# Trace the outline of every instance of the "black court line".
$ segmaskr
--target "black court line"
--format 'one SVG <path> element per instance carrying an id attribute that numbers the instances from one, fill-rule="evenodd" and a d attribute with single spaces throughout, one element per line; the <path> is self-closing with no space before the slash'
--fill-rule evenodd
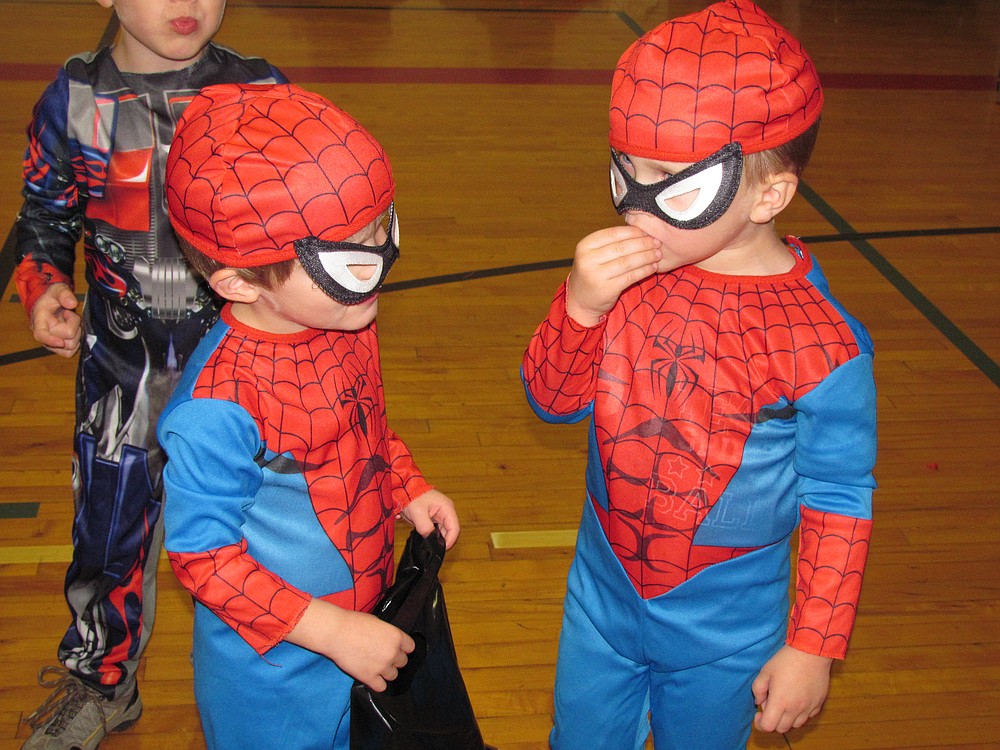
<path id="1" fill-rule="evenodd" d="M 841 220 L 848 231 L 834 234 L 804 235 L 798 238 L 808 245 L 841 242 L 849 242 L 867 259 L 916 307 L 996 384 L 1000 387 L 1000 379 L 996 378 L 997 365 L 951 323 L 937 323 L 948 319 L 867 242 L 872 239 L 901 239 L 919 237 L 1000 234 L 1000 226 L 859 232 Z M 385 283 L 380 292 L 387 293 L 527 273 L 570 267 L 573 261 L 572 257 L 490 268 Z M 41 347 L 0 355 L 0 367 L 51 355 Z M 800 183 L 800 191 L 827 206 L 804 183 Z M 19 302 L 16 294 L 10 297 L 7 302 Z M 976 359 L 970 355 L 977 352 Z"/>
<path id="2" fill-rule="evenodd" d="M 870 244 L 865 236 L 859 233 L 824 200 L 804 182 L 800 182 L 798 191 L 839 232 L 854 238 L 847 241 L 884 277 L 934 326 L 967 358 L 995 384 L 1000 388 L 1000 366 L 991 358 L 881 254 Z"/>
<path id="3" fill-rule="evenodd" d="M 968 359 L 1000 388 L 1000 366 L 992 359 L 895 267 L 870 244 L 869 240 L 876 239 L 972 234 L 996 234 L 1000 227 L 959 228 L 947 230 L 920 230 L 862 233 L 857 231 L 828 203 L 805 183 L 801 181 L 798 192 L 839 232 L 837 234 L 800 238 L 807 243 L 847 241 Z M 570 266 L 573 259 L 558 260 L 466 272 L 386 284 L 382 291 L 387 292 Z M 0 252 L 0 288 L 6 288 L 15 268 L 15 231 L 12 227 Z M 50 355 L 46 349 L 37 348 L 0 356 L 0 367 Z M 118 29 L 118 17 L 113 13 L 98 45 L 107 46 L 112 42 Z M 646 31 L 625 12 L 614 12 L 615 16 L 639 37 Z M 340 9 L 373 9 L 373 6 L 336 6 Z M 410 8 L 414 10 L 429 10 L 433 8 Z M 608 12 L 590 10 L 582 12 Z"/>

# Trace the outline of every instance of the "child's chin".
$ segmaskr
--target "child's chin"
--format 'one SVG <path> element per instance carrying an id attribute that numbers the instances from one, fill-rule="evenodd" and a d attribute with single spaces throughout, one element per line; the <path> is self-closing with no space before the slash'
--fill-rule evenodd
<path id="1" fill-rule="evenodd" d="M 377 303 L 371 300 L 366 300 L 365 302 L 352 306 L 350 314 L 342 317 L 331 329 L 335 330 L 350 331 L 358 331 L 368 326 L 375 320 L 377 311 Z"/>

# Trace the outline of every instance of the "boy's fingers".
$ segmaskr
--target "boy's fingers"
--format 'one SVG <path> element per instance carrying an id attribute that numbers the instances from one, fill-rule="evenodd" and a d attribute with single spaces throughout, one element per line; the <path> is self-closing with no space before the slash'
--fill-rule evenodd
<path id="1" fill-rule="evenodd" d="M 426 537 L 434 531 L 435 525 L 432 519 L 428 516 L 418 516 L 412 520 L 414 528 L 421 536 Z"/>
<path id="2" fill-rule="evenodd" d="M 57 299 L 61 307 L 72 310 L 78 306 L 78 301 L 74 292 L 67 288 L 66 289 L 62 289 L 58 295 Z"/>
<path id="3" fill-rule="evenodd" d="M 616 242 L 645 235 L 640 229 L 626 224 L 620 224 L 593 232 L 582 239 L 579 243 L 580 248 L 596 249 Z"/>
<path id="4" fill-rule="evenodd" d="M 409 635 L 404 632 L 404 638 L 401 644 L 401 650 L 406 654 L 412 653 L 415 648 L 415 641 Z M 404 656 L 404 665 L 406 660 Z"/>
<path id="5" fill-rule="evenodd" d="M 615 244 L 603 260 L 602 264 L 607 268 L 612 269 L 609 276 L 614 277 L 626 276 L 642 269 L 655 266 L 661 256 L 659 242 L 647 236 Z"/>
<path id="6" fill-rule="evenodd" d="M 792 728 L 800 728 L 809 722 L 809 720 L 816 717 L 822 711 L 822 705 L 813 708 L 811 711 L 804 711 L 798 716 L 795 719 L 792 723 Z"/>
<path id="7" fill-rule="evenodd" d="M 769 711 L 765 704 L 761 706 L 762 710 L 758 712 L 755 718 L 755 723 L 760 730 L 766 732 L 770 732 L 774 731 L 777 725 L 777 721 L 773 715 L 774 711 Z"/>
<path id="8" fill-rule="evenodd" d="M 459 528 L 452 528 L 442 527 L 442 531 L 445 541 L 446 550 L 451 548 L 457 540 L 460 532 Z"/>
<path id="9" fill-rule="evenodd" d="M 635 255 L 656 251 L 660 246 L 661 243 L 656 239 L 645 234 L 640 233 L 639 235 L 618 240 L 606 246 L 607 256 L 606 260 L 609 261 L 631 257 Z"/>
<path id="10" fill-rule="evenodd" d="M 762 707 L 768 695 L 768 680 L 761 675 L 759 675 L 753 682 L 751 688 L 754 699 L 758 706 Z"/>

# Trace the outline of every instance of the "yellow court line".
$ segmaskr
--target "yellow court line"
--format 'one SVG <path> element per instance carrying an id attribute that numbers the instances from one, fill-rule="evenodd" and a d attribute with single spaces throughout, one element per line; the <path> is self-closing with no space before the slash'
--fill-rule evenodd
<path id="1" fill-rule="evenodd" d="M 544 548 L 563 547 L 571 547 L 575 545 L 577 529 L 555 529 L 551 530 L 492 532 L 490 536 L 494 549 Z"/>
<path id="2" fill-rule="evenodd" d="M 574 547 L 577 533 L 576 529 L 554 529 L 547 530 L 492 532 L 490 536 L 494 549 L 516 549 Z M 55 562 L 70 563 L 73 549 L 72 545 L 49 545 L 47 546 L 0 546 L 0 564 L 31 564 Z"/>
<path id="3" fill-rule="evenodd" d="M 49 546 L 0 546 L 0 564 L 13 564 L 59 562 L 64 562 L 68 563 L 71 559 L 73 549 L 72 545 L 53 545 Z"/>
<path id="4" fill-rule="evenodd" d="M 49 545 L 47 546 L 0 546 L 0 564 L 32 564 L 58 562 L 67 564 L 71 561 L 73 549 L 72 545 Z"/>

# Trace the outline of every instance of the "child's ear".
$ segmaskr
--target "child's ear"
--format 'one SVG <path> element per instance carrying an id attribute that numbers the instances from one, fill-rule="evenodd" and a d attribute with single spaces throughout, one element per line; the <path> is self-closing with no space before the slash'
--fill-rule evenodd
<path id="1" fill-rule="evenodd" d="M 260 294 L 259 288 L 242 277 L 234 268 L 224 268 L 214 272 L 208 280 L 209 285 L 219 295 L 225 299 L 230 301 L 250 304 L 256 301 Z"/>
<path id="2" fill-rule="evenodd" d="M 766 224 L 772 221 L 790 202 L 797 190 L 799 179 L 793 172 L 783 172 L 769 175 L 764 183 L 758 187 L 757 199 L 751 210 L 750 219 L 755 223 Z"/>
<path id="3" fill-rule="evenodd" d="M 114 0 L 96 0 L 98 4 L 107 9 L 112 8 Z"/>

